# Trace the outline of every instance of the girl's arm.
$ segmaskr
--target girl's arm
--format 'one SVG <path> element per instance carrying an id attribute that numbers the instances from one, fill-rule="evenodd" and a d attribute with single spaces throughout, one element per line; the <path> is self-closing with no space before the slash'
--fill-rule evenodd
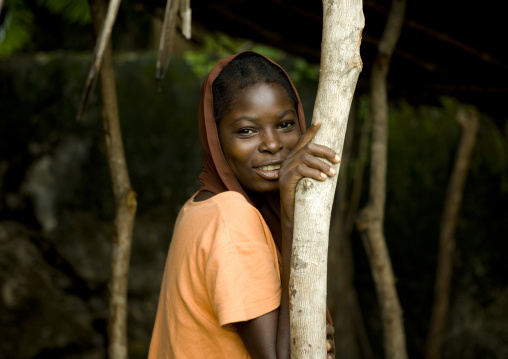
<path id="1" fill-rule="evenodd" d="M 295 189 L 299 180 L 305 177 L 321 181 L 336 174 L 336 170 L 319 158 L 324 158 L 335 164 L 339 163 L 340 159 L 336 153 L 328 147 L 310 143 L 320 127 L 321 123 L 317 121 L 302 136 L 282 165 L 279 171 L 279 181 L 281 204 L 282 247 L 281 251 L 282 257 L 282 285 L 281 304 L 279 308 L 262 316 L 246 322 L 236 323 L 239 334 L 250 355 L 254 359 L 285 359 L 290 357 L 289 292 L 289 282 L 293 228 Z"/>

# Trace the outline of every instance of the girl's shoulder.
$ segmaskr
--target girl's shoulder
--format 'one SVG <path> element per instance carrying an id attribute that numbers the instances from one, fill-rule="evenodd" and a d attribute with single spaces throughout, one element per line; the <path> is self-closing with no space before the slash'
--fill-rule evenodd
<path id="1" fill-rule="evenodd" d="M 209 198 L 198 202 L 194 201 L 195 194 L 182 209 L 190 215 L 199 217 L 211 224 L 213 222 L 219 222 L 223 225 L 236 230 L 249 228 L 249 227 L 262 225 L 264 221 L 258 210 L 251 204 L 247 200 L 242 194 L 234 191 L 225 191 Z"/>
<path id="2" fill-rule="evenodd" d="M 209 194 L 204 196 L 200 196 L 201 192 L 194 194 L 186 204 L 186 207 L 211 207 L 230 208 L 247 209 L 247 208 L 256 210 L 247 200 L 243 195 L 238 192 L 234 191 L 226 191 L 218 194 Z M 202 197 L 198 200 L 195 198 L 199 196 Z"/>

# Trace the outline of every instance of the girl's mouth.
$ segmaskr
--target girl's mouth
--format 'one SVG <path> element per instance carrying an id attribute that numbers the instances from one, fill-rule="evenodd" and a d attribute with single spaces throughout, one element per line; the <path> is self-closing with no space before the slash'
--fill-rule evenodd
<path id="1" fill-rule="evenodd" d="M 273 165 L 269 165 L 265 166 L 257 167 L 254 168 L 255 172 L 261 177 L 267 180 L 276 180 L 279 178 L 279 174 L 280 164 L 277 164 Z"/>

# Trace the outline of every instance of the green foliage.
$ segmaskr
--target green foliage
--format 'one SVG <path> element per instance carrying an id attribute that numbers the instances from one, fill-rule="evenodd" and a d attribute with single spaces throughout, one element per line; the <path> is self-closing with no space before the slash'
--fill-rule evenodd
<path id="1" fill-rule="evenodd" d="M 305 78 L 311 81 L 317 82 L 319 79 L 319 65 L 313 65 L 308 62 L 302 58 L 296 58 L 290 71 L 290 76 L 293 82 L 297 85 L 301 82 L 301 80 Z"/>
<path id="2" fill-rule="evenodd" d="M 4 4 L 6 13 L 4 21 L 0 26 L 0 57 L 8 55 L 20 50 L 29 42 L 33 23 L 33 15 L 29 8 L 25 4 L 23 0 L 9 0 Z"/>
<path id="3" fill-rule="evenodd" d="M 255 43 L 249 40 L 241 39 L 236 39 L 222 33 L 205 35 L 202 50 L 198 51 L 189 51 L 184 54 L 185 59 L 192 69 L 193 72 L 201 78 L 205 78 L 219 60 L 230 55 L 245 51 L 253 51 L 261 54 L 277 62 L 287 59 L 288 57 L 283 51 L 269 46 Z M 319 66 L 310 64 L 302 58 L 294 57 L 290 66 L 286 68 L 293 82 L 297 85 L 304 79 L 317 82 L 319 75 Z"/>
<path id="4" fill-rule="evenodd" d="M 63 19 L 71 23 L 75 23 L 81 25 L 87 24 L 91 22 L 91 16 L 88 1 L 86 0 L 38 0 L 37 4 L 45 7 L 53 13 L 61 15 Z"/>
<path id="5" fill-rule="evenodd" d="M 276 61 L 285 55 L 281 51 L 267 46 L 255 44 L 251 41 L 242 39 L 236 39 L 222 33 L 205 35 L 202 50 L 198 51 L 189 51 L 184 54 L 185 59 L 192 69 L 195 74 L 202 78 L 206 77 L 216 63 L 223 58 L 239 52 L 251 50 L 262 54 Z"/>
<path id="6" fill-rule="evenodd" d="M 24 0 L 7 0 L 5 4 L 5 11 L 6 13 L 4 22 L 0 26 L 0 57 L 7 56 L 23 49 L 30 42 L 34 21 L 34 15 L 32 11 L 26 4 Z M 37 5 L 45 7 L 53 13 L 61 15 L 63 19 L 71 23 L 75 23 L 79 25 L 90 23 L 91 19 L 90 10 L 87 0 L 38 0 Z"/>

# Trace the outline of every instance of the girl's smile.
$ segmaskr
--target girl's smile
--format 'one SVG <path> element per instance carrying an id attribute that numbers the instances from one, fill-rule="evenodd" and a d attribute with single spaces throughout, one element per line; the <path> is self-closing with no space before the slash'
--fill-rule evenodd
<path id="1" fill-rule="evenodd" d="M 219 121 L 218 130 L 219 138 L 225 158 L 233 173 L 243 187 L 247 190 L 259 193 L 264 193 L 279 190 L 278 182 L 280 166 L 299 139 L 301 133 L 294 105 L 282 87 L 272 84 L 260 83 L 242 90 L 236 95 L 234 102 Z"/>

